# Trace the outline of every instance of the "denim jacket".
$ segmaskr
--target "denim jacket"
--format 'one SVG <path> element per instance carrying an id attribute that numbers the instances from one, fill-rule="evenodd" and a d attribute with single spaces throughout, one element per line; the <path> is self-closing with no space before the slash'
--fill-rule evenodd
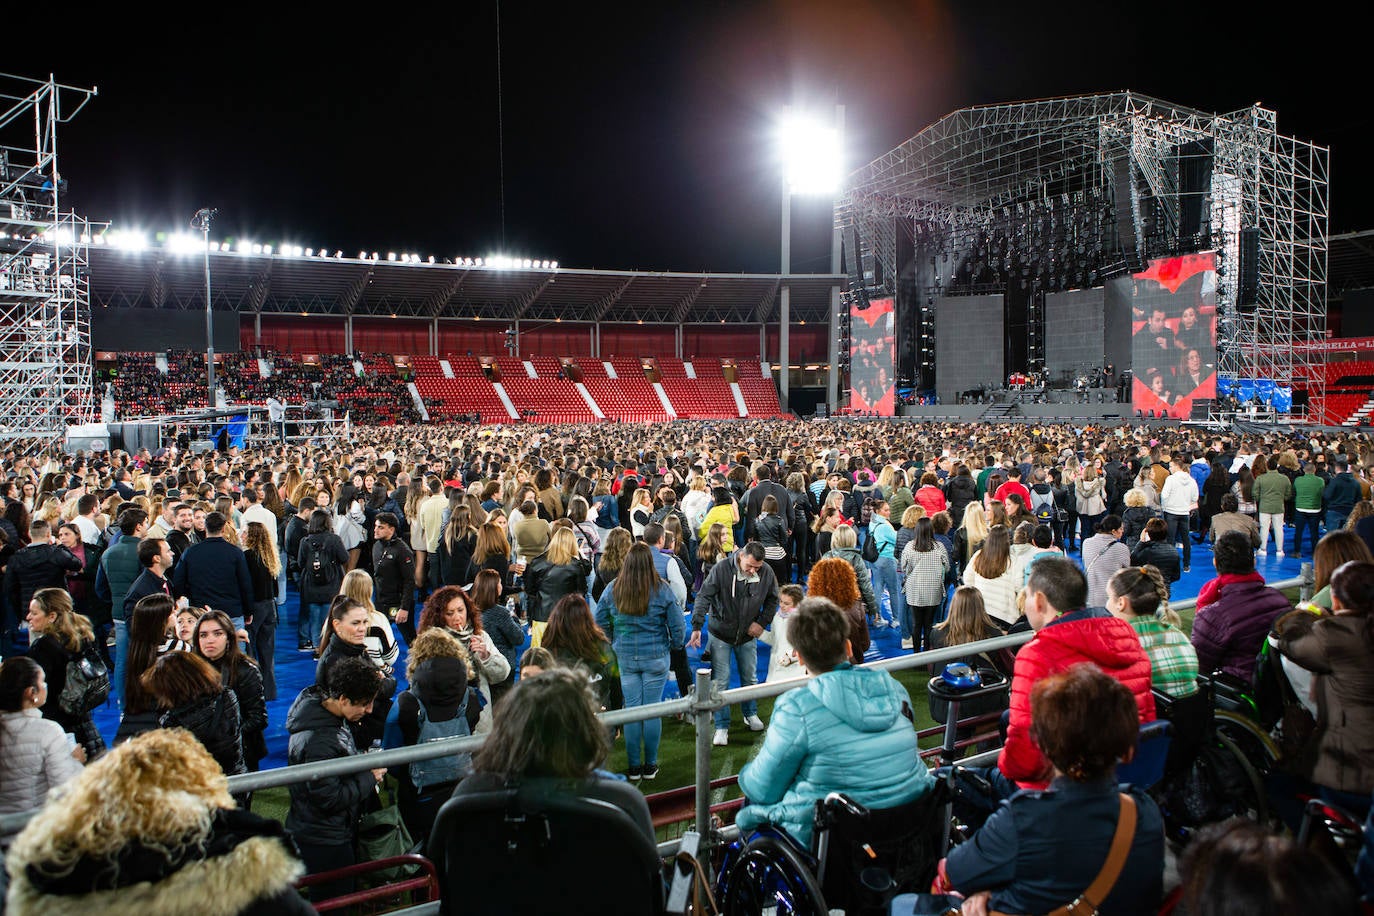
<path id="1" fill-rule="evenodd" d="M 621 614 L 615 606 L 614 582 L 603 591 L 596 610 L 596 622 L 611 639 L 617 657 L 620 661 L 666 658 L 670 650 L 682 647 L 685 640 L 685 626 L 682 612 L 670 588 L 662 582 L 651 597 L 647 613 L 641 616 Z"/>

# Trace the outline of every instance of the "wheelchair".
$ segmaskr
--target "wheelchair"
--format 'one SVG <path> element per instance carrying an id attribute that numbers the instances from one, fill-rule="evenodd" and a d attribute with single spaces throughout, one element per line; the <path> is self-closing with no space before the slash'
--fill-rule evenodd
<path id="1" fill-rule="evenodd" d="M 945 784 L 937 782 L 928 793 L 907 805 L 873 811 L 837 791 L 816 802 L 812 847 L 807 850 L 783 829 L 768 824 L 729 845 L 724 851 L 715 888 L 716 900 L 724 916 L 757 916 L 765 912 L 782 916 L 825 916 L 834 909 L 861 916 L 886 914 L 888 903 L 897 893 L 925 891 L 930 885 L 937 866 L 943 837 L 947 832 Z"/>

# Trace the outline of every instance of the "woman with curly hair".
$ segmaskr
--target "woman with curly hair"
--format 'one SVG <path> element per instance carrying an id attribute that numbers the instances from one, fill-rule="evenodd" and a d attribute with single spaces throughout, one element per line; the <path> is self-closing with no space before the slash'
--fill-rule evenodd
<path id="1" fill-rule="evenodd" d="M 857 578 L 853 567 L 843 559 L 831 557 L 818 561 L 813 567 L 807 581 L 807 597 L 826 597 L 843 611 L 850 626 L 849 640 L 851 651 L 850 662 L 856 664 L 861 663 L 870 643 L 864 605 Z"/>
<path id="2" fill-rule="evenodd" d="M 292 885 L 304 870 L 280 824 L 236 807 L 222 772 L 208 752 L 183 729 L 168 729 L 147 733 L 117 747 L 83 772 L 66 787 L 62 804 L 46 806 L 15 840 L 9 852 L 13 875 L 8 897 L 8 911 L 19 916 L 41 913 L 50 916 L 85 916 L 92 913 L 158 915 L 193 911 L 208 914 L 278 913 L 306 915 L 314 912 Z"/>
<path id="3" fill-rule="evenodd" d="M 483 733 L 491 729 L 491 684 L 503 682 L 510 672 L 509 662 L 497 648 L 489 634 L 485 632 L 481 614 L 477 612 L 468 596 L 460 587 L 444 586 L 434 592 L 423 607 L 418 628 L 420 634 L 435 626 L 445 628 L 467 648 L 473 660 L 479 687 L 485 705 L 476 732 Z"/>

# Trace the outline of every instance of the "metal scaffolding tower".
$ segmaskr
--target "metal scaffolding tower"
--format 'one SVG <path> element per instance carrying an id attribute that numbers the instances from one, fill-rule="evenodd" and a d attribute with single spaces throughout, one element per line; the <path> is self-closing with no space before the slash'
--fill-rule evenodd
<path id="1" fill-rule="evenodd" d="M 896 295 L 900 276 L 911 275 L 911 256 L 898 240 L 909 238 L 930 293 L 1007 291 L 1015 284 L 1033 299 L 1039 291 L 1096 286 L 1108 278 L 1140 269 L 1146 259 L 1206 250 L 1218 252 L 1218 371 L 1227 376 L 1298 383 L 1317 399 L 1323 395 L 1322 374 L 1312 369 L 1321 356 L 1297 345 L 1325 338 L 1328 211 L 1328 149 L 1278 133 L 1276 113 L 1257 105 L 1224 115 L 1207 113 L 1129 92 L 1103 94 L 974 107 L 953 112 L 849 176 L 835 209 L 835 226 L 844 242 L 851 288 L 864 288 L 872 295 Z M 1258 292 L 1253 302 L 1242 301 L 1241 272 L 1243 232 L 1258 233 Z"/>
<path id="2" fill-rule="evenodd" d="M 57 129 L 77 114 L 97 91 L 0 73 L 0 442 L 58 440 L 70 424 L 93 421 L 96 413 L 92 376 L 88 250 L 91 234 L 89 222 L 59 208 L 64 186 L 57 164 Z"/>

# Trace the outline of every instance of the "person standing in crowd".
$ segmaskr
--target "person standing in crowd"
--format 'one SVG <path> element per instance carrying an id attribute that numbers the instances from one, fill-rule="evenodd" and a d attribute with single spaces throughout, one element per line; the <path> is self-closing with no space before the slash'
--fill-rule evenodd
<path id="1" fill-rule="evenodd" d="M 252 587 L 253 611 L 246 625 L 251 653 L 261 666 L 262 691 L 269 702 L 277 698 L 275 671 L 275 640 L 278 616 L 276 600 L 280 557 L 268 536 L 268 530 L 258 521 L 248 521 L 246 528 L 244 551 Z"/>
<path id="2" fill-rule="evenodd" d="M 1120 539 L 1125 528 L 1119 516 L 1105 515 L 1098 524 L 1096 533 L 1082 543 L 1081 557 L 1088 584 L 1087 607 L 1104 608 L 1106 600 L 1106 583 L 1115 572 L 1131 564 L 1130 551 Z"/>
<path id="3" fill-rule="evenodd" d="M 248 771 L 258 771 L 261 760 L 267 756 L 265 733 L 268 723 L 264 679 L 258 664 L 242 651 L 234 637 L 231 620 L 223 611 L 209 610 L 198 618 L 192 636 L 192 651 L 211 664 L 219 674 L 222 685 L 234 694 L 239 707 L 241 743 L 244 765 Z"/>
<path id="4" fill-rule="evenodd" d="M 1160 573 L 1166 585 L 1165 601 L 1168 601 L 1168 592 L 1174 582 L 1180 581 L 1181 575 L 1181 567 L 1177 551 L 1173 544 L 1168 541 L 1169 536 L 1167 527 L 1162 519 L 1153 518 L 1146 525 L 1144 531 L 1145 536 L 1130 552 L 1131 566 L 1138 567 L 1152 566 Z"/>
<path id="5" fill-rule="evenodd" d="M 95 586 L 97 595 L 110 602 L 115 638 L 113 682 L 115 694 L 121 694 L 128 649 L 128 631 L 125 601 L 132 584 L 141 576 L 143 568 L 139 561 L 139 548 L 147 527 L 147 513 L 141 509 L 134 507 L 123 510 L 118 517 L 117 526 L 121 536 L 101 556 Z"/>
<path id="6" fill-rule="evenodd" d="M 831 548 L 821 559 L 836 559 L 847 563 L 853 570 L 856 583 L 863 601 L 866 617 L 876 629 L 885 626 L 879 613 L 878 602 L 872 587 L 872 572 L 857 547 L 857 535 L 853 526 L 845 525 L 836 529 L 831 540 Z"/>
<path id="7" fill-rule="evenodd" d="M 6 565 L 5 580 L 5 596 L 9 601 L 0 644 L 0 656 L 7 657 L 18 654 L 15 643 L 19 618 L 26 613 L 34 593 L 43 588 L 64 588 L 67 573 L 81 570 L 81 561 L 65 548 L 55 543 L 48 521 L 36 520 L 29 527 L 29 544 L 13 554 Z"/>
<path id="8" fill-rule="evenodd" d="M 163 711 L 158 723 L 161 728 L 185 728 L 209 751 L 226 776 L 246 772 L 242 746 L 242 728 L 237 695 L 222 684 L 219 671 L 206 660 L 193 652 L 176 651 L 163 654 L 141 678 L 144 687 Z"/>
<path id="9" fill-rule="evenodd" d="M 1291 552 L 1294 556 L 1301 557 L 1304 535 L 1304 531 L 1308 532 L 1314 552 L 1319 539 L 1323 493 L 1326 484 L 1316 473 L 1315 463 L 1310 460 L 1302 462 L 1303 474 L 1293 481 L 1294 495 L 1294 538 Z"/>
<path id="10" fill-rule="evenodd" d="M 520 652 L 526 637 L 508 606 L 501 601 L 503 587 L 500 576 L 495 570 L 483 570 L 478 573 L 472 589 L 471 600 L 474 612 L 480 616 L 484 633 L 488 634 L 497 650 L 506 658 L 510 671 L 499 683 L 490 683 L 492 702 L 493 706 L 501 700 L 513 685 Z"/>
<path id="11" fill-rule="evenodd" d="M 216 511 L 206 516 L 206 540 L 187 549 L 173 570 L 172 587 L 175 594 L 187 598 L 193 606 L 222 609 L 229 613 L 237 629 L 241 629 L 253 614 L 253 585 L 244 552 L 223 537 L 228 518 Z"/>
<path id="12" fill-rule="evenodd" d="M 1190 571 L 1191 555 L 1190 514 L 1197 511 L 1199 494 L 1196 482 L 1188 471 L 1186 459 L 1182 454 L 1174 454 L 1171 459 L 1169 475 L 1160 492 L 1161 507 L 1167 527 L 1167 535 L 1170 545 L 1181 541 L 1183 571 Z M 1282 546 L 1282 511 L 1280 507 L 1280 554 Z"/>
<path id="13" fill-rule="evenodd" d="M 316 685 L 328 684 L 329 669 L 348 658 L 362 658 L 384 675 L 381 689 L 375 696 L 377 702 L 372 710 L 354 725 L 355 737 L 361 745 L 369 745 L 382 737 L 385 721 L 396 686 L 396 681 L 381 668 L 379 662 L 368 650 L 367 639 L 372 624 L 370 607 L 365 603 L 349 595 L 339 594 L 331 603 L 323 637 L 321 641 L 316 671 Z"/>
<path id="14" fill-rule="evenodd" d="M 670 666 L 670 651 L 683 643 L 685 632 L 681 608 L 655 568 L 653 552 L 646 544 L 636 544 L 629 549 L 620 573 L 599 599 L 595 623 L 611 641 L 620 669 L 620 680 L 626 707 L 650 705 L 661 701 Z M 642 723 L 627 723 L 625 730 L 630 780 L 655 779 L 659 772 L 657 761 L 662 721 L 654 718 Z M 741 662 L 741 677 L 746 666 Z"/>
<path id="15" fill-rule="evenodd" d="M 1086 543 L 1092 535 L 1106 512 L 1104 484 L 1094 465 L 1090 463 L 1082 467 L 1082 475 L 1075 483 L 1076 504 L 1075 508 L 1079 519 L 1080 527 L 1080 544 Z"/>
<path id="16" fill-rule="evenodd" d="M 468 649 L 477 678 L 475 684 L 480 694 L 482 713 L 475 731 L 484 734 L 492 728 L 492 684 L 504 682 L 511 672 L 505 656 L 499 652 L 491 636 L 483 628 L 481 615 L 476 612 L 465 591 L 455 586 L 444 586 L 433 593 L 425 604 L 418 627 L 421 634 L 432 627 L 444 627 Z"/>
<path id="17" fill-rule="evenodd" d="M 907 618 L 906 602 L 897 565 L 898 558 L 895 553 L 896 533 L 890 522 L 890 506 L 883 498 L 872 499 L 869 532 L 876 545 L 877 559 L 870 564 L 875 590 L 875 598 L 879 601 L 880 613 L 882 592 L 886 594 L 888 600 L 890 616 L 886 626 L 902 629 L 901 621 Z"/>
<path id="18" fill-rule="evenodd" d="M 552 532 L 545 551 L 530 560 L 525 571 L 526 612 L 531 626 L 532 645 L 539 645 L 552 608 L 565 595 L 586 593 L 588 576 L 592 573 L 591 564 L 580 556 L 573 532 L 570 528 L 560 526 Z"/>
<path id="19" fill-rule="evenodd" d="M 1284 518 L 1285 504 L 1293 497 L 1293 485 L 1289 478 L 1275 465 L 1255 480 L 1253 489 L 1255 502 L 1258 508 L 1260 527 L 1260 554 L 1266 554 L 1271 530 L 1274 534 L 1277 558 L 1284 558 Z"/>
<path id="20" fill-rule="evenodd" d="M 1006 631 L 1021 617 L 1016 604 L 1016 597 L 1021 585 L 1012 566 L 1010 550 L 1010 534 L 1003 525 L 994 525 L 964 571 L 963 584 L 975 588 L 981 593 L 986 611 L 993 620 Z"/>
<path id="21" fill-rule="evenodd" d="M 1360 483 L 1350 471 L 1349 457 L 1344 454 L 1336 454 L 1333 463 L 1334 473 L 1324 489 L 1323 498 L 1327 509 L 1326 526 L 1327 532 L 1342 529 L 1356 502 L 1362 498 L 1362 489 Z"/>
<path id="22" fill-rule="evenodd" d="M 296 563 L 301 575 L 298 584 L 300 595 L 300 619 L 305 626 L 298 625 L 298 651 L 315 652 L 316 642 L 323 638 L 326 618 L 332 601 L 339 592 L 348 560 L 348 553 L 339 537 L 332 531 L 329 511 L 318 508 L 312 512 L 306 536 L 300 541 Z"/>
<path id="23" fill-rule="evenodd" d="M 286 719 L 289 764 L 294 765 L 353 756 L 359 752 L 352 729 L 371 713 L 382 684 L 382 673 L 363 657 L 349 657 L 328 668 L 326 681 L 305 688 L 293 703 Z M 373 795 L 376 785 L 386 776 L 386 769 L 377 768 L 343 775 L 322 777 L 289 786 L 291 802 L 284 826 L 297 843 L 308 873 L 315 874 L 354 865 L 357 827 L 364 801 Z M 343 879 L 311 888 L 312 899 L 321 900 L 353 891 L 354 879 Z"/>
<path id="24" fill-rule="evenodd" d="M 60 588 L 43 588 L 34 593 L 29 605 L 27 618 L 30 634 L 29 656 L 42 667 L 48 690 L 47 702 L 41 707 L 42 716 L 57 723 L 85 749 L 87 759 L 94 760 L 104 751 L 105 745 L 92 719 L 92 708 L 83 708 L 86 697 L 78 695 L 69 699 L 64 694 L 68 685 L 68 668 L 70 661 L 94 656 L 94 632 L 89 619 L 74 612 L 70 595 Z"/>
<path id="25" fill-rule="evenodd" d="M 709 651 L 713 683 L 720 690 L 728 688 L 732 658 L 737 666 L 742 687 L 756 683 L 757 650 L 755 641 L 770 623 L 777 609 L 778 593 L 775 577 L 766 564 L 762 545 L 751 541 L 714 568 L 697 596 L 692 617 L 692 633 L 686 644 L 691 648 L 701 647 L 701 629 L 709 619 L 710 634 Z M 728 706 L 715 711 L 713 745 L 727 746 L 731 714 Z M 766 726 L 758 716 L 756 701 L 747 701 L 741 705 L 745 723 L 753 731 L 762 731 Z"/>
<path id="26" fill-rule="evenodd" d="M 16 814 L 43 806 L 50 790 L 67 782 L 79 774 L 87 757 L 86 750 L 80 743 L 70 746 L 61 725 L 42 716 L 41 710 L 48 702 L 48 688 L 43 668 L 31 658 L 20 656 L 5 661 L 0 667 L 0 814 Z"/>
<path id="27" fill-rule="evenodd" d="M 863 602 L 854 569 L 850 564 L 836 557 L 829 557 L 821 560 L 814 566 L 803 597 L 827 598 L 844 612 L 850 624 L 851 661 L 859 665 L 872 644 Z"/>
<path id="28" fill-rule="evenodd" d="M 142 675 L 151 668 L 168 643 L 168 633 L 176 606 L 169 594 L 154 592 L 139 599 L 129 611 L 129 651 L 124 680 L 121 686 L 122 706 L 120 723 L 114 740 L 115 744 L 159 726 L 156 699 L 143 684 Z M 145 539 L 144 543 L 165 554 L 170 553 L 164 539 Z"/>
<path id="29" fill-rule="evenodd" d="M 548 624 L 541 646 L 550 651 L 557 663 L 569 667 L 581 667 L 587 671 L 601 702 L 602 710 L 612 710 L 624 707 L 623 687 L 617 656 L 607 635 L 594 619 L 593 612 L 581 594 L 569 594 L 558 600 L 550 612 Z"/>
<path id="30" fill-rule="evenodd" d="M 375 518 L 373 527 L 375 539 L 372 550 L 372 569 L 377 588 L 376 604 L 379 610 L 395 623 L 408 644 L 414 641 L 417 632 L 412 617 L 414 606 L 414 587 L 416 568 L 414 552 L 398 535 L 399 519 L 393 512 L 379 512 Z"/>
<path id="31" fill-rule="evenodd" d="M 902 647 L 923 651 L 930 647 L 929 635 L 945 597 L 949 560 L 944 550 L 935 541 L 932 522 L 928 517 L 916 521 L 916 534 L 902 553 L 900 569 L 904 580 L 906 616 L 903 620 L 903 634 Z"/>

